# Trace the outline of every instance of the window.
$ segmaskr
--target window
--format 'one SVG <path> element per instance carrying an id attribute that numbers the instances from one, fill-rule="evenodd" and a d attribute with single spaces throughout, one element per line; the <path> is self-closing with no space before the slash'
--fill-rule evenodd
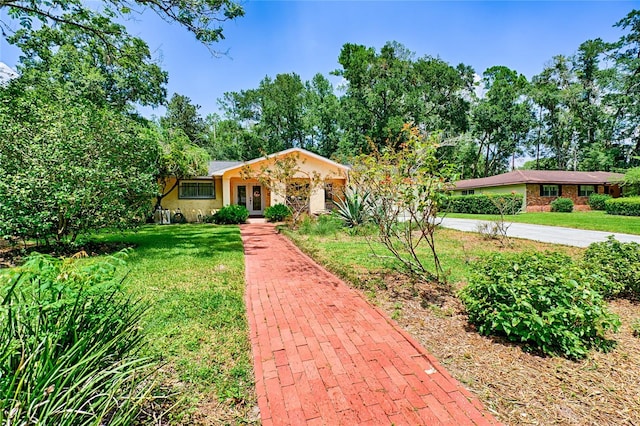
<path id="1" fill-rule="evenodd" d="M 215 187 L 213 182 L 206 183 L 196 182 L 181 182 L 179 188 L 179 198 L 186 198 L 184 199 L 192 198 L 211 199 L 215 199 Z"/>
<path id="2" fill-rule="evenodd" d="M 560 185 L 540 185 L 540 196 L 547 197 L 556 197 L 561 195 L 561 192 Z"/>
<path id="3" fill-rule="evenodd" d="M 596 193 L 595 186 L 593 185 L 579 185 L 578 194 L 578 196 L 583 197 L 587 197 L 594 193 Z"/>
<path id="4" fill-rule="evenodd" d="M 475 192 L 474 188 L 469 190 L 462 190 L 462 195 L 473 195 Z"/>
<path id="5" fill-rule="evenodd" d="M 325 201 L 332 201 L 333 199 L 333 184 L 331 183 L 326 183 L 325 186 Z"/>

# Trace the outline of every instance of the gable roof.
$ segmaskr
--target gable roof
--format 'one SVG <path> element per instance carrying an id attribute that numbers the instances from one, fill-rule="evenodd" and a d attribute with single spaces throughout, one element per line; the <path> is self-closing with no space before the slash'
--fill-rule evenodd
<path id="1" fill-rule="evenodd" d="M 537 184 L 605 184 L 612 183 L 620 179 L 625 175 L 617 173 L 597 171 L 591 172 L 580 171 L 518 170 L 498 175 L 482 178 L 463 180 L 455 183 L 455 189 L 465 189 L 524 184 L 530 183 Z"/>
<path id="2" fill-rule="evenodd" d="M 330 164 L 341 169 L 348 170 L 349 167 L 338 163 L 319 155 L 301 148 L 292 148 L 288 149 L 244 162 L 230 161 L 229 162 L 215 161 L 209 163 L 209 171 L 211 176 L 222 176 L 225 172 L 239 168 L 248 165 L 254 164 L 271 158 L 294 153 L 304 154 L 305 155 Z M 228 163 L 225 165 L 222 163 Z M 219 165 L 222 168 L 218 168 Z"/>

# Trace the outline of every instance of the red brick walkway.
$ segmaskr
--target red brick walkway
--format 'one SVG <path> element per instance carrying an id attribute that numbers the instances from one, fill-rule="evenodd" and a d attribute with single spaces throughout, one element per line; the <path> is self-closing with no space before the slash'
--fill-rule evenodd
<path id="1" fill-rule="evenodd" d="M 240 227 L 246 256 L 246 299 L 254 360 L 258 401 L 263 425 L 439 425 L 485 425 L 498 423 L 475 398 L 444 370 L 435 359 L 382 312 L 368 303 L 354 290 L 315 263 L 267 224 L 251 224 Z"/>

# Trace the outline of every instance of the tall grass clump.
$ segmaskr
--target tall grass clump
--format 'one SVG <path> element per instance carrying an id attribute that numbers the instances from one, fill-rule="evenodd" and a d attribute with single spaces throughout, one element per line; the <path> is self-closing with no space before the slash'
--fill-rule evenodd
<path id="1" fill-rule="evenodd" d="M 120 291 L 121 282 L 114 279 L 117 265 L 122 262 L 122 256 L 114 256 L 100 262 L 74 259 L 62 260 L 39 254 L 32 254 L 23 266 L 0 271 L 0 423 L 20 425 L 32 424 L 51 425 L 128 425 L 135 421 L 142 405 L 152 390 L 152 360 L 141 356 L 142 336 L 138 323 L 145 309 L 141 304 L 126 297 Z"/>

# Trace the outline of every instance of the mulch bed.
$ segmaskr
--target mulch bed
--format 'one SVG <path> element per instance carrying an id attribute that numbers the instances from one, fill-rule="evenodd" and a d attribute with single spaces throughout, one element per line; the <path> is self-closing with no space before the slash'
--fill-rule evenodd
<path id="1" fill-rule="evenodd" d="M 524 351 L 522 347 L 502 339 L 481 336 L 469 325 L 462 303 L 455 296 L 441 295 L 437 303 L 433 303 L 433 290 L 425 287 L 409 291 L 401 283 L 405 280 L 398 276 L 385 276 L 385 281 L 389 290 L 378 292 L 373 301 L 380 306 L 442 363 L 449 372 L 473 392 L 500 421 L 510 425 L 640 425 L 640 337 L 634 337 L 630 324 L 640 316 L 640 305 L 624 300 L 617 300 L 610 303 L 611 310 L 620 316 L 622 323 L 621 330 L 610 336 L 618 342 L 616 349 L 607 354 L 593 351 L 586 360 L 573 361 L 558 357 L 543 357 Z M 429 294 L 430 300 L 415 296 L 415 290 L 422 295 Z"/>

